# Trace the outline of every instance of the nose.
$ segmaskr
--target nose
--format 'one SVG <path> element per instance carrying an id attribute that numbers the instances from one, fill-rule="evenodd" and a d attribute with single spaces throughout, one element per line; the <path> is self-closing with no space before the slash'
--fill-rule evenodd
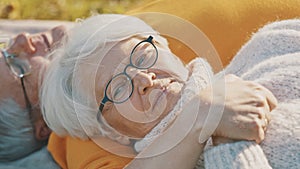
<path id="1" fill-rule="evenodd" d="M 9 52 L 13 53 L 18 54 L 21 52 L 24 52 L 30 54 L 34 53 L 36 50 L 34 46 L 32 44 L 30 39 L 30 35 L 27 33 L 22 33 L 18 35 L 17 35 L 14 40 L 14 41 L 11 46 L 9 50 Z"/>
<path id="2" fill-rule="evenodd" d="M 153 86 L 153 81 L 156 77 L 156 74 L 151 72 L 143 72 L 141 71 L 139 72 L 134 76 L 132 80 L 133 80 L 133 83 L 135 87 L 139 93 L 140 94 L 142 95 L 146 94 L 147 90 L 148 89 Z"/>
<path id="3" fill-rule="evenodd" d="M 52 43 L 54 43 L 59 42 L 66 33 L 66 27 L 61 25 L 61 26 L 54 27 L 54 28 L 50 30 L 50 33 L 52 37 L 53 41 Z"/>

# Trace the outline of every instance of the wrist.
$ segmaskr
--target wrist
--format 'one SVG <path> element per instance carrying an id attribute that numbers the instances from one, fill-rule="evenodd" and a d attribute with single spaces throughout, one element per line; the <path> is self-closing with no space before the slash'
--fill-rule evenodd
<path id="1" fill-rule="evenodd" d="M 218 100 L 216 101 L 214 98 L 214 105 L 213 103 L 211 94 L 210 89 L 205 89 L 199 94 L 199 98 L 201 102 L 200 108 L 199 109 L 199 113 L 201 117 L 200 122 L 199 120 L 199 125 L 201 125 L 201 130 L 199 136 L 199 143 L 203 143 L 208 140 L 211 136 L 218 136 L 217 131 L 216 131 L 218 127 L 221 120 L 224 108 L 225 107 L 221 104 L 217 104 Z"/>

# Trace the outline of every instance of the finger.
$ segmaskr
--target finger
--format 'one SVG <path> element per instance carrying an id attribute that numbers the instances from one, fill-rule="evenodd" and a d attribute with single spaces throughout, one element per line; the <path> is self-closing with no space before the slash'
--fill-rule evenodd
<path id="1" fill-rule="evenodd" d="M 272 117 L 271 113 L 266 113 L 266 118 L 268 121 L 268 123 L 271 121 Z"/>
<path id="2" fill-rule="evenodd" d="M 261 133 L 258 131 L 256 131 L 260 129 L 258 128 L 262 128 L 264 132 L 265 131 L 266 131 L 269 124 L 269 121 L 266 115 L 265 118 L 259 118 L 258 120 L 257 115 L 258 114 L 250 114 L 248 116 L 250 117 L 247 117 L 253 120 L 251 121 L 255 121 L 251 123 L 254 124 L 256 121 L 257 123 L 254 127 L 252 126 L 250 126 L 250 130 L 251 128 L 252 127 L 253 127 L 253 131 L 252 129 L 253 135 L 255 137 L 260 138 Z M 254 129 L 257 128 L 257 130 Z M 258 133 L 260 134 L 257 134 Z"/>
<path id="3" fill-rule="evenodd" d="M 269 120 L 267 118 L 265 119 L 264 120 L 264 125 L 263 128 L 265 132 L 269 124 Z"/>
<path id="4" fill-rule="evenodd" d="M 267 100 L 268 106 L 269 104 L 270 112 L 272 110 L 277 106 L 278 102 L 276 98 L 270 90 L 261 85 L 260 85 L 262 90 L 265 94 Z"/>
<path id="5" fill-rule="evenodd" d="M 269 104 L 268 103 L 267 99 L 266 98 L 264 105 L 263 110 L 264 108 L 264 116 L 266 117 L 262 118 L 268 121 L 270 121 L 270 116 L 271 118 L 270 113 L 271 109 Z"/>
<path id="6" fill-rule="evenodd" d="M 258 130 L 258 137 L 255 139 L 257 143 L 259 143 L 264 140 L 265 136 L 265 132 L 267 129 L 267 127 L 269 123 L 269 121 L 265 118 L 266 119 L 261 119 L 259 122 L 261 123 L 257 126 L 259 127 Z"/>
<path id="7" fill-rule="evenodd" d="M 263 90 L 265 89 L 260 89 L 262 90 L 257 90 L 255 91 L 257 99 L 254 103 L 253 105 L 254 105 L 258 108 L 256 112 L 253 113 L 258 113 L 260 118 L 261 119 L 265 119 L 266 117 L 269 121 L 270 119 L 270 115 L 269 115 L 271 110 L 270 105 L 269 105 L 267 97 L 265 92 Z"/>
<path id="8" fill-rule="evenodd" d="M 255 139 L 256 143 L 260 143 L 264 140 L 265 134 L 265 132 L 263 128 L 261 128 L 263 127 L 259 128 L 258 133 L 258 137 Z"/>
<path id="9" fill-rule="evenodd" d="M 265 119 L 267 115 L 267 111 L 268 112 L 266 108 L 264 107 L 257 107 L 251 104 L 250 105 L 242 106 L 244 107 L 239 109 L 242 110 L 239 112 L 246 112 L 246 114 L 242 114 L 246 116 L 252 117 L 252 119 L 256 119 L 258 117 L 260 119 Z"/>
<path id="10" fill-rule="evenodd" d="M 257 119 L 257 117 L 254 121 L 250 116 L 249 118 L 250 122 L 249 123 L 245 123 L 245 131 L 243 133 L 242 137 L 246 138 L 248 140 L 254 140 L 258 143 L 260 143 L 264 138 L 265 134 L 264 129 L 266 124 L 264 119 Z M 245 136 L 247 137 L 244 137 Z"/>
<path id="11" fill-rule="evenodd" d="M 236 123 L 236 125 L 227 127 L 227 130 L 225 131 L 230 131 L 231 132 L 226 132 L 226 134 L 221 136 L 225 137 L 228 137 L 237 140 L 255 140 L 258 136 L 258 128 L 262 126 L 259 125 L 261 124 L 259 118 L 258 120 L 257 115 L 251 114 L 249 116 L 249 114 L 246 116 L 239 116 L 234 120 L 238 121 Z M 226 128 L 226 125 L 225 127 L 222 128 Z"/>

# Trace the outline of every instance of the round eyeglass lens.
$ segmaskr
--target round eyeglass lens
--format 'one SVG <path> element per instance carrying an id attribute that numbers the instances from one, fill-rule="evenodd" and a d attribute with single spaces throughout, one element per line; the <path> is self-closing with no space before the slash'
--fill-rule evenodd
<path id="1" fill-rule="evenodd" d="M 6 61 L 10 68 L 10 69 L 14 74 L 20 78 L 24 76 L 25 76 L 29 75 L 31 71 L 31 67 L 28 61 L 26 60 L 21 59 L 14 57 L 12 58 L 6 58 Z"/>
<path id="2" fill-rule="evenodd" d="M 115 76 L 109 83 L 106 90 L 106 94 L 108 98 L 112 101 L 116 103 L 121 103 L 125 101 L 129 98 L 132 93 L 133 89 L 133 86 L 129 77 L 123 74 L 122 74 Z"/>
<path id="3" fill-rule="evenodd" d="M 136 47 L 131 54 L 131 62 L 133 66 L 137 68 L 146 69 L 152 67 L 155 63 L 157 59 L 157 51 L 153 44 L 152 44 L 148 42 L 143 42 L 136 46 Z"/>

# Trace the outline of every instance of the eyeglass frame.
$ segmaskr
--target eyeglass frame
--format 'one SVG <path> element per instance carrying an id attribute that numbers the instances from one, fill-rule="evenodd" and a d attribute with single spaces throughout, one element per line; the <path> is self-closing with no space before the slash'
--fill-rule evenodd
<path id="1" fill-rule="evenodd" d="M 101 114 L 104 107 L 105 103 L 109 101 L 113 103 L 117 103 L 118 104 L 123 103 L 129 99 L 132 95 L 134 90 L 134 87 L 132 79 L 126 72 L 126 71 L 128 67 L 132 67 L 134 68 L 143 70 L 151 68 L 157 61 L 158 57 L 158 51 L 156 47 L 152 41 L 154 37 L 150 36 L 148 38 L 142 41 L 135 45 L 135 46 L 132 50 L 130 54 L 130 63 L 126 65 L 123 71 L 124 72 L 119 73 L 111 78 L 107 84 L 105 89 L 104 96 L 104 97 L 101 102 L 99 107 L 97 115 L 97 119 L 100 119 L 100 114 Z M 120 75 L 124 75 L 129 79 L 130 79 L 131 84 L 132 88 L 132 90 L 127 99 L 122 100 L 124 101 L 117 102 L 110 99 L 109 98 L 107 95 L 108 86 L 110 85 L 111 81 Z M 142 68 L 135 66 L 132 62 L 132 57 L 136 49 L 140 44 L 145 43 L 145 42 L 150 43 L 154 48 L 156 53 L 156 57 L 153 63 L 154 64 L 152 64 L 146 68 Z"/>
<path id="2" fill-rule="evenodd" d="M 15 74 L 12 69 L 12 65 L 9 63 L 8 59 L 15 59 L 16 55 L 15 54 L 11 54 L 6 51 L 8 50 L 1 49 L 1 52 L 5 59 L 5 61 L 7 65 L 15 76 L 19 78 L 21 82 L 23 93 L 26 105 L 26 108 L 28 112 L 31 112 L 32 110 L 32 105 L 29 99 L 24 83 L 24 77 L 28 76 L 30 73 L 31 72 L 25 73 L 22 67 L 19 67 L 22 73 L 19 75 Z"/>

